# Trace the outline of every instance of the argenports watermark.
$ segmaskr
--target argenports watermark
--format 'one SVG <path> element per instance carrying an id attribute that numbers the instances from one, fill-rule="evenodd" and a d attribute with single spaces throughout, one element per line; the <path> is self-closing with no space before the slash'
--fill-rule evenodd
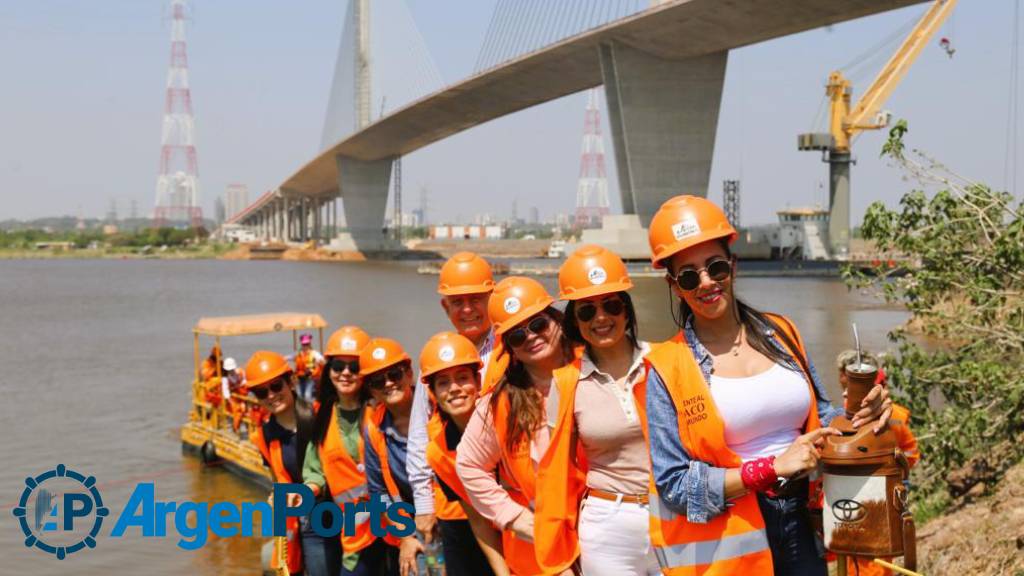
<path id="1" fill-rule="evenodd" d="M 211 533 L 220 538 L 286 536 L 288 517 L 309 517 L 311 530 L 323 537 L 336 537 L 340 534 L 354 535 L 359 526 L 367 522 L 373 536 L 405 537 L 415 533 L 414 509 L 411 504 L 402 502 L 390 503 L 381 498 L 339 504 L 332 501 L 317 502 L 311 490 L 303 484 L 274 484 L 272 498 L 273 506 L 267 502 L 179 502 L 158 500 L 154 482 L 138 483 L 108 536 L 118 539 L 131 532 L 148 538 L 177 537 L 177 546 L 185 550 L 196 550 L 205 546 Z M 25 546 L 37 548 L 60 559 L 85 548 L 95 548 L 105 518 L 110 514 L 96 486 L 96 479 L 58 465 L 53 469 L 25 480 L 25 487 L 18 504 L 12 511 L 26 537 Z M 293 507 L 286 504 L 291 494 L 301 495 L 301 502 Z"/>

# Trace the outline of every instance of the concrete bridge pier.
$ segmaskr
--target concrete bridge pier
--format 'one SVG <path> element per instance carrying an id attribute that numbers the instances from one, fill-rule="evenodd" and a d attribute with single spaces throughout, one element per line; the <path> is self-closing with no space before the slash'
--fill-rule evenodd
<path id="1" fill-rule="evenodd" d="M 648 226 L 653 215 L 665 200 L 679 194 L 707 195 L 720 104 L 728 53 L 724 51 L 682 60 L 671 60 L 650 54 L 616 41 L 600 45 L 599 51 L 615 154 L 623 212 L 638 215 L 642 226 Z"/>
<path id="2" fill-rule="evenodd" d="M 338 171 L 338 181 L 348 232 L 339 235 L 330 243 L 335 249 L 365 252 L 376 252 L 397 250 L 401 247 L 385 234 L 383 230 L 392 170 L 393 158 L 369 161 L 338 155 L 336 159 Z"/>

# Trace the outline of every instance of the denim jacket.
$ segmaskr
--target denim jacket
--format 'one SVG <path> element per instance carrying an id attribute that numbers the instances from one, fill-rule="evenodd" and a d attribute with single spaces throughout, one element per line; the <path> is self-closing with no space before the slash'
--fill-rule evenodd
<path id="1" fill-rule="evenodd" d="M 693 460 L 686 451 L 681 440 L 676 409 L 659 374 L 652 368 L 648 374 L 646 400 L 653 477 L 662 503 L 675 513 L 684 514 L 689 522 L 705 523 L 725 510 L 727 504 L 724 497 L 725 469 L 711 466 L 704 462 Z M 815 392 L 818 412 L 822 425 L 826 425 L 843 411 L 832 405 L 809 357 L 807 361 Z M 687 320 L 684 329 L 686 340 L 709 386 L 713 360 L 706 348 L 701 344 L 693 328 L 692 318 Z M 786 368 L 800 372 L 799 365 L 776 339 L 772 337 L 771 342 L 789 359 Z M 775 331 L 767 326 L 764 334 L 772 336 Z"/>

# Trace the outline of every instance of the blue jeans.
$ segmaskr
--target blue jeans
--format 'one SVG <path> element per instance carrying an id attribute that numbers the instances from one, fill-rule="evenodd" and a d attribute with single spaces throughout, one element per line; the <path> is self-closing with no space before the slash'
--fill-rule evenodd
<path id="1" fill-rule="evenodd" d="M 301 533 L 304 576 L 332 576 L 338 574 L 340 567 L 340 561 L 341 551 L 340 542 L 338 537 L 325 538 L 316 534 L 312 529 L 307 518 L 302 518 L 301 527 Z"/>
<path id="2" fill-rule="evenodd" d="M 807 496 L 798 496 L 770 498 L 758 493 L 758 502 L 765 522 L 767 535 L 772 556 L 775 576 L 827 576 L 827 567 L 824 559 L 819 553 L 815 542 L 816 536 L 811 527 L 807 510 Z"/>

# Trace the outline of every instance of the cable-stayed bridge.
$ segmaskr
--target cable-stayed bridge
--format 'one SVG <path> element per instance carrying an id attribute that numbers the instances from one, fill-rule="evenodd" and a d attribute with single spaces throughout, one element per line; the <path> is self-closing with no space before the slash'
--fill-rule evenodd
<path id="1" fill-rule="evenodd" d="M 342 247 L 370 252 L 395 248 L 382 229 L 394 159 L 469 128 L 560 97 L 601 85 L 605 90 L 623 212 L 638 215 L 644 226 L 665 199 L 682 192 L 706 196 L 728 50 L 917 3 L 923 0 L 673 0 L 648 6 L 646 2 L 605 0 L 499 0 L 473 76 L 416 96 L 412 102 L 372 116 L 368 12 L 379 0 L 350 0 L 321 152 L 233 220 L 255 227 L 261 238 L 287 240 L 325 239 L 324 232 L 337 224 L 339 197 L 349 232 L 335 241 Z M 417 70 L 408 86 L 429 86 L 441 77 L 434 72 Z"/>

